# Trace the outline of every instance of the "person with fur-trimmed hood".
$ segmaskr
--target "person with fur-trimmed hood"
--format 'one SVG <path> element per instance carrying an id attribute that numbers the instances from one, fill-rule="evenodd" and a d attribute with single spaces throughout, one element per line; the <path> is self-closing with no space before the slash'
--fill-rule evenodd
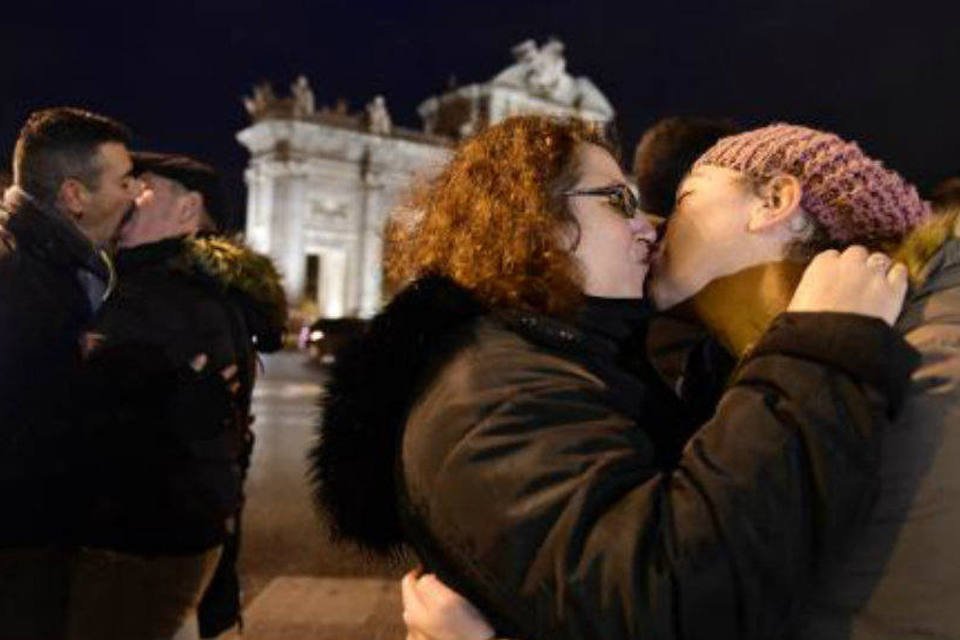
<path id="1" fill-rule="evenodd" d="M 86 586 L 71 604 L 74 625 L 85 638 L 169 637 L 185 624 L 192 628 L 184 638 L 198 635 L 196 612 L 205 590 L 212 606 L 206 635 L 215 635 L 236 623 L 240 611 L 235 565 L 244 474 L 252 446 L 250 403 L 256 368 L 256 353 L 280 349 L 287 308 L 278 275 L 269 259 L 234 241 L 214 234 L 225 214 L 215 170 L 186 156 L 137 152 L 134 156 L 135 171 L 146 186 L 135 213 L 121 228 L 116 262 L 120 285 L 98 316 L 95 333 L 89 336 L 88 383 L 100 388 L 99 405 L 88 409 L 88 441 L 95 468 L 91 470 L 93 492 L 100 501 L 85 522 L 87 553 L 81 556 L 77 573 Z M 186 386 L 173 402 L 164 401 L 161 391 L 175 365 L 197 356 L 209 369 L 235 371 L 232 396 L 220 385 L 195 383 Z M 215 588 L 207 590 L 216 572 Z"/>
<path id="2" fill-rule="evenodd" d="M 960 207 L 952 203 L 934 208 L 935 217 L 917 228 L 891 253 L 910 268 L 912 289 L 896 327 L 919 352 L 923 362 L 914 373 L 902 414 L 884 436 L 881 451 L 881 486 L 874 509 L 848 555 L 815 584 L 793 637 L 797 639 L 824 640 L 915 640 L 960 637 L 960 564 L 950 561 L 960 532 L 960 409 Z"/>

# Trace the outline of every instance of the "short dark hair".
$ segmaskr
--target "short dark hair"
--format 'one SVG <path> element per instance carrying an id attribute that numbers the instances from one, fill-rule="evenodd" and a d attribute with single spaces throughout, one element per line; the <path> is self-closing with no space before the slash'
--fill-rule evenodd
<path id="1" fill-rule="evenodd" d="M 741 130 L 732 120 L 716 118 L 679 116 L 661 119 L 644 132 L 635 150 L 633 171 L 636 181 L 642 207 L 646 212 L 665 217 L 673 211 L 678 186 L 695 161 L 721 138 L 737 133 Z"/>
<path id="2" fill-rule="evenodd" d="M 129 146 L 131 137 L 129 129 L 122 124 L 108 117 L 73 107 L 56 107 L 32 112 L 21 130 L 14 149 L 13 165 L 14 183 L 42 202 L 49 204 L 55 200 L 61 185 L 66 178 L 76 178 L 89 188 L 94 189 L 98 186 L 102 168 L 97 161 L 97 153 L 100 145 L 111 141 Z"/>

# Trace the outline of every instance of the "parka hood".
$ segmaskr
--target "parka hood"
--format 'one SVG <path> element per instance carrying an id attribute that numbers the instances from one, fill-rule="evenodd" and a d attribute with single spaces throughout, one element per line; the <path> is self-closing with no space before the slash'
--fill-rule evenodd
<path id="1" fill-rule="evenodd" d="M 282 337 L 287 318 L 287 302 L 279 273 L 270 258 L 254 251 L 239 241 L 220 235 L 186 239 L 186 251 L 182 253 L 185 268 L 206 275 L 216 281 L 241 302 L 251 333 L 255 336 L 258 351 L 269 352 L 278 350 L 282 345 Z"/>
<path id="2" fill-rule="evenodd" d="M 429 277 L 416 282 L 397 295 L 371 322 L 365 333 L 339 353 L 331 370 L 325 396 L 321 399 L 322 413 L 316 428 L 317 442 L 309 453 L 309 470 L 317 505 L 327 513 L 333 538 L 350 540 L 371 551 L 386 552 L 398 550 L 403 539 L 398 508 L 396 473 L 400 442 L 409 411 L 428 370 L 462 343 L 451 338 L 462 335 L 462 329 L 484 312 L 484 308 L 470 293 L 445 278 Z"/>
<path id="3" fill-rule="evenodd" d="M 915 285 L 921 285 L 930 275 L 933 259 L 949 239 L 957 237 L 958 233 L 957 225 L 960 218 L 960 207 L 954 207 L 941 210 L 926 222 L 912 230 L 893 253 L 894 260 L 905 263 L 910 274 L 911 282 Z"/>

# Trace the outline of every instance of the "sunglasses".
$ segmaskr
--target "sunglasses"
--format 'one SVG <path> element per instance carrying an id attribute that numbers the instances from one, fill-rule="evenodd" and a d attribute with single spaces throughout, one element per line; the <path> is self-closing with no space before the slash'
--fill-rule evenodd
<path id="1" fill-rule="evenodd" d="M 640 204 L 638 198 L 627 185 L 620 184 L 602 187 L 570 190 L 562 194 L 567 197 L 606 197 L 609 205 L 627 219 L 631 219 L 640 213 Z"/>

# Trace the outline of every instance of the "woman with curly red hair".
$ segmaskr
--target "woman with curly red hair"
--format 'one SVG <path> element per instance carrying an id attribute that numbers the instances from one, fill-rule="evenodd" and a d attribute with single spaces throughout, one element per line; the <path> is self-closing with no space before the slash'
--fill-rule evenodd
<path id="1" fill-rule="evenodd" d="M 903 267 L 881 268 L 861 249 L 814 259 L 788 310 L 757 340 L 709 422 L 694 426 L 643 357 L 643 335 L 653 313 L 643 291 L 655 236 L 615 160 L 591 126 L 530 116 L 508 119 L 462 144 L 444 170 L 413 198 L 407 219 L 396 222 L 388 232 L 387 275 L 399 291 L 366 333 L 333 367 L 312 465 L 318 500 L 329 512 L 336 534 L 384 552 L 410 544 L 427 569 L 474 602 L 501 632 L 527 638 L 756 636 L 775 631 L 813 565 L 842 548 L 869 503 L 877 470 L 873 455 L 879 427 L 905 387 L 914 355 L 890 326 L 900 309 L 906 285 Z"/>
<path id="2" fill-rule="evenodd" d="M 563 124 L 536 118 L 510 120 L 509 126 L 496 127 L 462 145 L 448 167 L 436 180 L 415 192 L 406 208 L 419 213 L 415 224 L 395 224 L 389 227 L 385 258 L 387 278 L 395 287 L 424 275 L 444 275 L 493 307 L 520 308 L 552 315 L 569 313 L 580 301 L 584 287 L 572 253 L 558 246 L 557 230 L 565 225 L 575 229 L 578 222 L 567 203 L 578 180 L 577 167 L 570 159 L 585 144 L 592 152 L 612 160 L 601 133 L 594 127 L 578 121 Z M 622 175 L 614 175 L 609 192 L 600 196 L 619 201 L 618 207 L 635 207 Z M 640 230 L 648 249 L 654 238 L 653 228 L 641 216 L 634 218 L 631 209 L 620 216 L 646 226 Z"/>

